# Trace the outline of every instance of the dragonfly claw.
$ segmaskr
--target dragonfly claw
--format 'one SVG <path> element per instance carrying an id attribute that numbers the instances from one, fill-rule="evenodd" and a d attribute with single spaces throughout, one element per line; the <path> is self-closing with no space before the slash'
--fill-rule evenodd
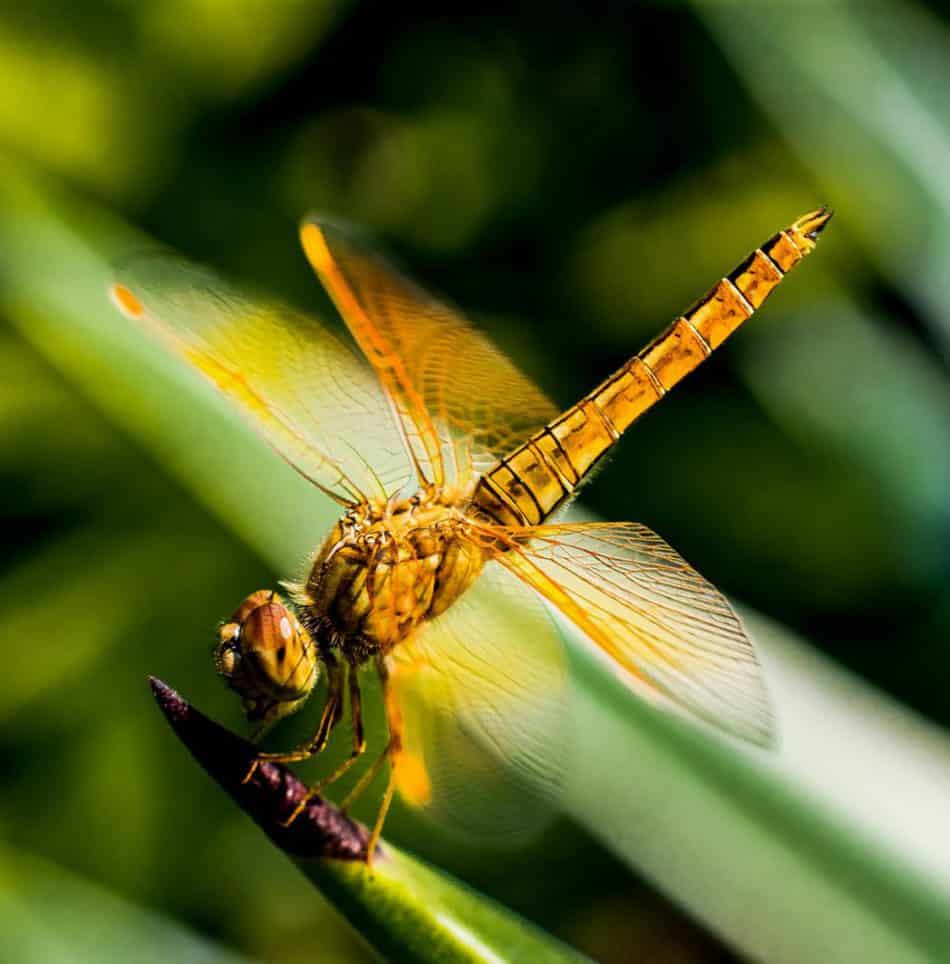
<path id="1" fill-rule="evenodd" d="M 314 790 L 310 789 L 305 793 L 289 816 L 280 823 L 283 828 L 289 828 L 293 823 L 304 810 L 309 802 L 317 795 Z"/>

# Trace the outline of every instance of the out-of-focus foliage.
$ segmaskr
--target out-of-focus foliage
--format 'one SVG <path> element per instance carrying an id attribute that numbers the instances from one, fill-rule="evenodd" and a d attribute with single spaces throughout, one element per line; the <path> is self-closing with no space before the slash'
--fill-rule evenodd
<path id="1" fill-rule="evenodd" d="M 732 344 L 639 425 L 586 495 L 601 516 L 642 520 L 662 533 L 719 586 L 809 635 L 820 648 L 942 726 L 950 725 L 950 390 L 947 373 L 950 116 L 941 94 L 950 84 L 948 23 L 915 3 L 775 3 L 613 4 L 596 13 L 557 3 L 454 17 L 424 5 L 183 1 L 92 4 L 45 0 L 0 8 L 0 185 L 9 203 L 43 186 L 49 220 L 65 196 L 84 197 L 81 214 L 62 218 L 96 248 L 103 234 L 95 211 L 108 207 L 161 241 L 320 311 L 326 306 L 296 246 L 295 223 L 306 209 L 323 208 L 375 227 L 420 277 L 462 303 L 559 402 L 573 402 L 777 227 L 824 200 L 839 212 L 819 250 Z M 73 247 L 31 242 L 31 218 L 5 202 L 5 221 L 47 292 L 17 283 L 25 269 L 0 248 L 0 305 L 18 324 L 0 328 L 0 487 L 5 551 L 0 562 L 0 738 L 5 776 L 0 786 L 1 875 L 18 896 L 0 910 L 36 924 L 24 940 L 65 940 L 75 957 L 94 936 L 101 888 L 179 921 L 200 939 L 102 905 L 114 941 L 193 941 L 197 960 L 214 938 L 237 953 L 274 961 L 367 959 L 367 953 L 329 909 L 321 915 L 282 860 L 187 765 L 155 716 L 143 680 L 154 671 L 221 718 L 238 723 L 237 709 L 214 679 L 208 654 L 213 626 L 246 592 L 289 574 L 277 564 L 304 554 L 309 525 L 287 520 L 259 451 L 204 437 L 187 388 L 145 398 L 118 371 L 128 344 L 104 300 L 100 325 L 116 324 L 116 356 L 105 360 L 80 333 L 63 339 L 52 316 L 59 297 L 89 297 L 99 278 L 89 263 L 62 259 Z M 437 853 L 447 866 L 599 959 L 723 961 L 731 955 L 574 828 L 513 859 L 446 842 Z M 182 483 L 190 438 L 228 481 L 245 477 L 263 516 L 241 529 L 240 507 L 208 473 L 201 500 Z M 433 846 L 428 829 L 397 813 L 390 832 L 408 845 Z M 145 448 L 138 442 L 156 411 L 175 431 Z M 106 759 L 128 775 L 123 786 L 103 786 Z M 79 393 L 56 369 L 94 372 Z M 738 863 L 761 860 L 760 851 L 730 855 Z M 263 528 L 274 544 L 251 541 Z"/>

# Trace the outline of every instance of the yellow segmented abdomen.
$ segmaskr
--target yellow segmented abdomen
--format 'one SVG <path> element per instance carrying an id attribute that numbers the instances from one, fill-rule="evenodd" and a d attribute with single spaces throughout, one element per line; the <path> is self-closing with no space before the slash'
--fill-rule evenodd
<path id="1" fill-rule="evenodd" d="M 481 477 L 473 497 L 473 506 L 504 525 L 538 525 L 570 496 L 599 459 L 615 444 L 625 430 L 679 381 L 701 363 L 759 308 L 786 273 L 814 249 L 819 234 L 831 218 L 831 210 L 822 208 L 805 215 L 767 241 L 610 378 L 504 458 Z"/>

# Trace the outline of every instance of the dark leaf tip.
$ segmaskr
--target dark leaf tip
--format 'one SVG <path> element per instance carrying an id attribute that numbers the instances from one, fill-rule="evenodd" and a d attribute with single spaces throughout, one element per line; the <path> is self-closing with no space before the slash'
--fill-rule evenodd
<path id="1" fill-rule="evenodd" d="M 178 737 L 201 766 L 268 835 L 278 847 L 294 857 L 332 858 L 346 860 L 366 860 L 367 830 L 320 797 L 313 798 L 289 827 L 283 825 L 307 791 L 307 787 L 286 766 L 268 761 L 259 762 L 250 778 L 246 778 L 258 756 L 254 746 L 203 715 L 171 688 L 154 676 L 148 679 L 157 703 Z"/>
<path id="2" fill-rule="evenodd" d="M 157 677 L 148 676 L 149 683 L 157 703 L 169 722 L 183 721 L 187 718 L 189 706 L 185 700 L 175 691 Z"/>

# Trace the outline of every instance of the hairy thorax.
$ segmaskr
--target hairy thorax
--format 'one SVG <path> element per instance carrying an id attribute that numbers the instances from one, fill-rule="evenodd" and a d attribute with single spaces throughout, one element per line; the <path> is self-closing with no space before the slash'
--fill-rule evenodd
<path id="1" fill-rule="evenodd" d="M 386 653 L 412 633 L 423 622 L 438 615 L 451 605 L 475 579 L 485 563 L 485 552 L 465 536 L 465 521 L 462 508 L 467 499 L 452 491 L 434 490 L 399 501 L 365 503 L 352 509 L 341 518 L 315 556 L 306 581 L 294 589 L 301 617 L 321 646 L 342 650 L 347 659 L 358 664 L 378 653 Z"/>

